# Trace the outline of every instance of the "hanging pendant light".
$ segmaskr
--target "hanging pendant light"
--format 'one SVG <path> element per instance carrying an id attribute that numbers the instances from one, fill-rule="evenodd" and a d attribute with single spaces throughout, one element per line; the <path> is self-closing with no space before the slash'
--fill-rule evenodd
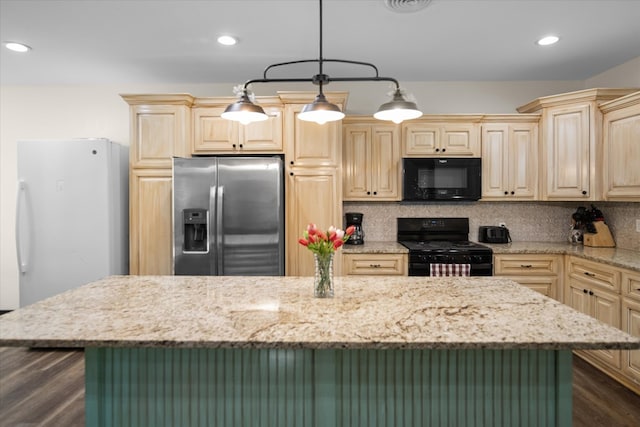
<path id="1" fill-rule="evenodd" d="M 225 110 L 221 115 L 222 118 L 239 122 L 243 124 L 248 124 L 252 122 L 263 121 L 268 119 L 268 117 L 262 108 L 251 101 L 247 90 L 244 88 L 241 94 L 239 100 L 234 103 L 227 106 Z"/>
<path id="2" fill-rule="evenodd" d="M 391 120 L 397 123 L 422 116 L 415 103 L 406 100 L 401 91 L 398 81 L 393 78 L 379 76 L 377 67 L 373 64 L 359 61 L 336 59 L 324 59 L 323 54 L 323 32 L 322 17 L 323 0 L 319 0 L 319 54 L 318 59 L 305 59 L 272 64 L 264 69 L 263 78 L 249 80 L 244 84 L 242 96 L 237 102 L 228 106 L 222 116 L 226 119 L 235 120 L 245 124 L 253 121 L 266 120 L 267 117 L 261 107 L 253 103 L 247 95 L 248 88 L 251 84 L 258 83 L 287 82 L 310 82 L 319 86 L 319 92 L 313 102 L 305 105 L 297 116 L 300 120 L 311 121 L 321 124 L 332 121 L 341 120 L 345 115 L 337 105 L 328 102 L 323 92 L 323 86 L 333 81 L 355 82 L 360 81 L 387 81 L 395 84 L 395 89 L 393 100 L 382 105 L 374 115 L 375 119 L 386 120 Z M 319 73 L 309 78 L 270 78 L 266 75 L 273 68 L 300 63 L 317 63 L 319 67 Z M 346 64 L 365 66 L 373 69 L 374 75 L 367 77 L 331 77 L 323 72 L 323 66 L 324 62 L 334 62 Z"/>
<path id="3" fill-rule="evenodd" d="M 394 93 L 392 101 L 382 104 L 378 110 L 374 115 L 374 118 L 381 120 L 390 120 L 397 124 L 403 121 L 417 118 L 423 115 L 414 102 L 407 101 L 403 95 L 401 90 L 397 88 Z"/>

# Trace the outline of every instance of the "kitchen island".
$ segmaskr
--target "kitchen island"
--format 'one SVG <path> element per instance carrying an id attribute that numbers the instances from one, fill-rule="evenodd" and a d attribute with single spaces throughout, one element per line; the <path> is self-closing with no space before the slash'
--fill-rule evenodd
<path id="1" fill-rule="evenodd" d="M 313 278 L 267 277 L 116 276 L 86 285 L 0 317 L 0 346 L 85 347 L 86 371 L 86 425 L 416 425 L 571 425 L 571 349 L 640 348 L 640 340 L 503 278 L 353 277 L 336 278 L 336 296 L 330 300 L 313 298 Z"/>

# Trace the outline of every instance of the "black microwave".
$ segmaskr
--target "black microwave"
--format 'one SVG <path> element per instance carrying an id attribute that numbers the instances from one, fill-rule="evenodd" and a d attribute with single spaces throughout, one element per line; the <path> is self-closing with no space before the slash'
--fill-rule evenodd
<path id="1" fill-rule="evenodd" d="M 477 200 L 481 198 L 481 158 L 403 158 L 403 201 L 436 201 Z"/>

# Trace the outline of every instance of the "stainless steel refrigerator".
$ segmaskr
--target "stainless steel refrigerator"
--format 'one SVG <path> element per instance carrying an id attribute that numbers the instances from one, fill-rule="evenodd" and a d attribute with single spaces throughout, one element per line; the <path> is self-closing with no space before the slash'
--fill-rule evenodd
<path id="1" fill-rule="evenodd" d="M 173 158 L 173 192 L 174 270 L 175 275 L 278 276 L 284 275 L 284 183 L 282 159 L 278 157 L 200 157 L 196 158 Z"/>
<path id="2" fill-rule="evenodd" d="M 18 190 L 16 212 L 16 244 L 19 273 L 20 306 L 24 306 L 95 280 L 114 274 L 128 274 L 128 148 L 105 139 L 74 139 L 70 140 L 37 140 L 17 142 Z"/>

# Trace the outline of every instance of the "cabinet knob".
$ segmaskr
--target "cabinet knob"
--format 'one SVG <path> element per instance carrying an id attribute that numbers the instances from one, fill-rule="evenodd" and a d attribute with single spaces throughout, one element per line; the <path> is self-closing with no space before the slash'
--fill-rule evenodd
<path id="1" fill-rule="evenodd" d="M 293 165 L 294 165 L 294 161 L 290 161 L 290 164 Z"/>
<path id="2" fill-rule="evenodd" d="M 588 290 L 587 289 L 583 289 L 583 293 L 587 294 L 588 292 Z"/>
<path id="3" fill-rule="evenodd" d="M 294 173 L 292 172 L 290 172 L 290 176 L 294 176 Z"/>
<path id="4" fill-rule="evenodd" d="M 508 195 L 508 191 L 505 191 L 504 194 L 507 195 Z"/>
<path id="5" fill-rule="evenodd" d="M 594 295 L 594 292 L 593 291 L 589 291 L 589 295 Z"/>
<path id="6" fill-rule="evenodd" d="M 438 152 L 441 150 L 438 148 L 436 148 L 435 151 Z"/>
<path id="7" fill-rule="evenodd" d="M 445 152 L 447 150 L 444 148 L 443 147 L 442 152 Z"/>
<path id="8" fill-rule="evenodd" d="M 377 195 L 377 191 L 374 191 L 373 194 L 376 195 Z"/>
<path id="9" fill-rule="evenodd" d="M 587 193 L 586 189 L 585 191 L 584 189 L 582 192 L 583 195 L 586 195 Z"/>
<path id="10" fill-rule="evenodd" d="M 232 144 L 232 146 L 235 150 L 236 147 L 236 144 Z"/>
<path id="11" fill-rule="evenodd" d="M 511 191 L 511 195 L 514 195 L 516 193 L 513 191 Z"/>
<path id="12" fill-rule="evenodd" d="M 239 144 L 239 147 L 242 148 L 243 148 L 243 144 Z"/>
<path id="13" fill-rule="evenodd" d="M 369 191 L 367 191 L 367 195 L 370 195 L 372 193 Z"/>

